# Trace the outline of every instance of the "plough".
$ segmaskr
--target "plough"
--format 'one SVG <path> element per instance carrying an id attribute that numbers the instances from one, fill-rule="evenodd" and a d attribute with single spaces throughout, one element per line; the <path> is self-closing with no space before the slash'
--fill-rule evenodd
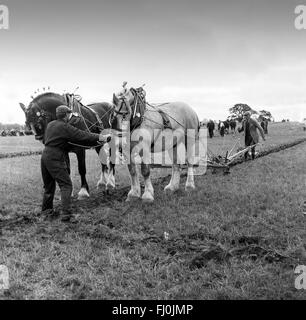
<path id="1" fill-rule="evenodd" d="M 217 156 L 208 150 L 207 154 L 206 167 L 212 169 L 214 174 L 219 169 L 223 169 L 223 173 L 225 174 L 229 174 L 230 172 L 230 167 L 232 163 L 236 161 L 247 152 L 248 152 L 254 147 L 258 146 L 260 144 L 259 143 L 245 148 L 237 151 L 235 154 L 232 154 L 234 149 L 238 142 L 239 141 L 237 141 L 233 148 L 229 151 L 226 152 L 225 156 L 220 156 L 222 155 Z M 150 165 L 154 168 L 170 168 L 173 167 L 169 164 L 170 165 L 162 164 L 152 164 Z M 200 165 L 195 163 L 194 167 L 199 167 Z M 187 167 L 186 165 L 181 165 L 183 169 Z"/>
<path id="2" fill-rule="evenodd" d="M 246 147 L 246 148 L 239 150 L 234 154 L 232 154 L 233 151 L 239 140 L 238 140 L 230 151 L 227 151 L 225 156 L 212 156 L 211 158 L 207 159 L 207 167 L 212 168 L 214 174 L 216 169 L 222 169 L 224 170 L 224 174 L 229 174 L 230 172 L 229 170 L 232 163 L 242 156 L 247 152 L 250 152 L 251 149 L 259 145 L 260 143 Z"/>

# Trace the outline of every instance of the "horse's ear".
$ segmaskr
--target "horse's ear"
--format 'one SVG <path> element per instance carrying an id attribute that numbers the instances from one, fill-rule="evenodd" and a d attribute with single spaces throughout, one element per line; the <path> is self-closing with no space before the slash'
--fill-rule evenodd
<path id="1" fill-rule="evenodd" d="M 22 110 L 26 113 L 26 108 L 24 104 L 23 103 L 19 103 L 20 106 Z"/>
<path id="2" fill-rule="evenodd" d="M 113 102 L 116 106 L 118 104 L 119 100 L 115 94 L 113 94 Z"/>

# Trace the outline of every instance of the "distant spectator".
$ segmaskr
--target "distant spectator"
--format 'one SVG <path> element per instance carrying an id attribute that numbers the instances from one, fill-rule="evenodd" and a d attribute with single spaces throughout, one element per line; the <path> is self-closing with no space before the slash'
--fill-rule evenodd
<path id="1" fill-rule="evenodd" d="M 213 138 L 214 134 L 215 127 L 215 123 L 211 120 L 209 120 L 209 122 L 207 124 L 208 131 L 209 133 L 209 137 L 212 138 Z"/>
<path id="2" fill-rule="evenodd" d="M 221 122 L 220 125 L 220 133 L 221 137 L 224 137 L 225 131 L 225 126 L 223 122 Z"/>

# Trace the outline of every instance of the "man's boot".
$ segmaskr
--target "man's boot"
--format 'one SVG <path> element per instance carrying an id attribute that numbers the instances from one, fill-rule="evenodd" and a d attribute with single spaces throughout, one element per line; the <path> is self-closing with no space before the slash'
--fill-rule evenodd
<path id="1" fill-rule="evenodd" d="M 44 220 L 48 220 L 51 221 L 55 219 L 59 216 L 59 212 L 53 209 L 47 209 L 45 210 L 40 213 L 44 216 Z"/>
<path id="2" fill-rule="evenodd" d="M 69 187 L 66 191 L 66 189 L 61 189 L 61 193 L 62 211 L 62 216 L 61 221 L 66 222 L 71 222 L 69 223 L 77 222 L 73 215 L 71 207 L 71 190 Z"/>
<path id="3" fill-rule="evenodd" d="M 61 221 L 64 222 L 73 223 L 77 223 L 78 221 L 74 216 L 71 211 L 64 211 L 63 210 L 62 215 Z"/>
<path id="4" fill-rule="evenodd" d="M 252 156 L 252 160 L 256 159 L 255 158 L 255 148 L 252 148 L 252 152 L 251 150 Z"/>

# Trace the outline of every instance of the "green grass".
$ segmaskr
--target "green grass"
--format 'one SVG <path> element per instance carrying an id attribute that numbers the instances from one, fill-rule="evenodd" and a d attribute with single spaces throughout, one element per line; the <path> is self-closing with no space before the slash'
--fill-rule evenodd
<path id="1" fill-rule="evenodd" d="M 306 299 L 305 292 L 294 289 L 294 270 L 297 265 L 306 263 L 306 251 L 305 218 L 300 207 L 305 197 L 306 165 L 305 160 L 306 142 L 295 147 L 232 167 L 230 175 L 213 174 L 209 170 L 206 175 L 195 177 L 197 189 L 190 194 L 183 191 L 185 177 L 182 178 L 181 190 L 170 196 L 162 191 L 169 180 L 168 176 L 155 181 L 155 203 L 144 205 L 141 201 L 127 204 L 125 200 L 129 188 L 126 168 L 118 168 L 118 188 L 109 196 L 94 188 L 100 170 L 97 158 L 90 150 L 88 160 L 88 178 L 91 189 L 91 199 L 73 202 L 81 222 L 76 225 L 66 225 L 57 220 L 52 222 L 44 221 L 38 216 L 42 193 L 42 184 L 39 165 L 40 156 L 0 159 L 0 212 L 3 220 L 0 247 L 0 263 L 9 266 L 11 288 L 0 294 L 1 299 Z M 281 143 L 286 143 L 302 138 L 305 134 L 299 127 L 287 124 L 275 124 L 271 129 L 265 148 Z M 208 142 L 216 148 L 225 141 L 229 147 L 234 139 L 227 135 L 225 139 L 217 137 Z M 169 173 L 159 169 L 153 171 L 155 177 Z M 164 232 L 169 233 L 169 240 L 165 239 Z M 78 179 L 75 168 L 72 176 Z M 79 181 L 74 184 L 79 188 Z"/>
<path id="2" fill-rule="evenodd" d="M 33 135 L 31 136 L 26 136 L 16 137 L 12 136 L 6 137 L 0 137 L 0 156 L 5 154 L 9 154 L 25 152 L 34 152 L 39 151 L 43 149 L 43 145 L 38 141 L 36 141 Z"/>

